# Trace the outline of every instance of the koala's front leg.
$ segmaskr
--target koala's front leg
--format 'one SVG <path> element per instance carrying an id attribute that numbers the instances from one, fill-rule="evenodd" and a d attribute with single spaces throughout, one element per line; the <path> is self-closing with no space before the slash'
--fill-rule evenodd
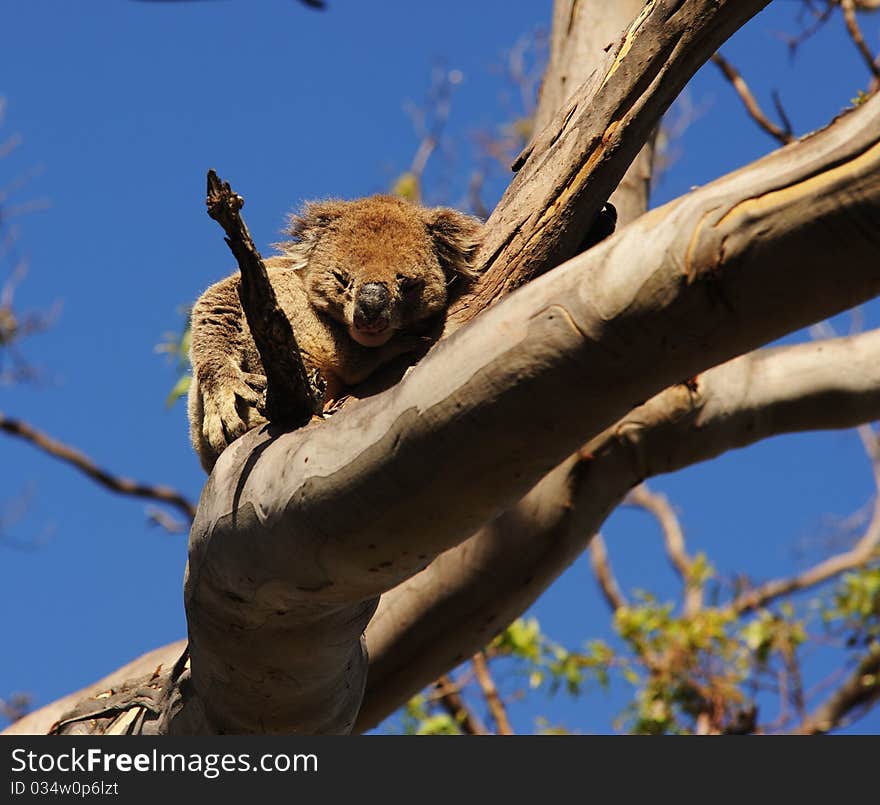
<path id="1" fill-rule="evenodd" d="M 190 390 L 189 407 L 191 439 L 204 467 L 209 470 L 226 446 L 247 431 L 265 421 L 261 411 L 264 402 L 266 382 L 264 375 L 244 371 L 250 336 L 246 328 L 237 292 L 238 276 L 233 276 L 210 287 L 194 305 L 191 320 L 191 358 L 193 378 Z"/>
<path id="2" fill-rule="evenodd" d="M 195 385 L 201 398 L 202 420 L 200 429 L 202 437 L 217 455 L 230 443 L 253 427 L 266 421 L 260 412 L 264 404 L 266 380 L 264 376 L 243 371 L 231 361 L 225 361 L 221 364 L 203 365 L 197 370 Z"/>

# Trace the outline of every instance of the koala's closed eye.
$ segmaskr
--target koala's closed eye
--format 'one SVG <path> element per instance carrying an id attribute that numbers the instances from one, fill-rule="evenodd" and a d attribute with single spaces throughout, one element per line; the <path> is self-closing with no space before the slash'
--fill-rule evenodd
<path id="1" fill-rule="evenodd" d="M 397 279 L 400 290 L 403 295 L 406 296 L 414 295 L 421 291 L 425 284 L 424 280 L 420 278 L 410 277 L 401 274 L 397 274 Z"/>

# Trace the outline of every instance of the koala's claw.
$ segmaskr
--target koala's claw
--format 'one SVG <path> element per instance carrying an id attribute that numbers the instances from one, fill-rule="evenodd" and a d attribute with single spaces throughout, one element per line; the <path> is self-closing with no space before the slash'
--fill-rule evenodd
<path id="1" fill-rule="evenodd" d="M 265 376 L 252 373 L 238 372 L 239 381 L 233 390 L 236 396 L 251 405 L 258 408 L 262 408 L 265 403 L 265 396 L 267 385 L 267 380 Z"/>
<path id="2" fill-rule="evenodd" d="M 224 450 L 226 446 L 249 430 L 266 421 L 261 412 L 265 402 L 266 378 L 262 375 L 242 372 L 237 369 L 229 371 L 221 382 L 213 384 L 215 390 L 211 394 L 203 391 L 202 398 L 204 415 L 202 431 L 205 439 L 213 450 L 218 454 Z"/>

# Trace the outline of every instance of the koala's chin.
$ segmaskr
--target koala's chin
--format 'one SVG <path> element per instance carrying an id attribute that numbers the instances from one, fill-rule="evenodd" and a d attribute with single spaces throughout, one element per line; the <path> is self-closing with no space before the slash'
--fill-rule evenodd
<path id="1" fill-rule="evenodd" d="M 348 328 L 348 334 L 355 342 L 365 347 L 374 348 L 380 347 L 384 345 L 390 340 L 394 333 L 394 329 L 389 326 L 378 332 L 371 332 L 367 330 L 359 328 L 352 324 Z"/>

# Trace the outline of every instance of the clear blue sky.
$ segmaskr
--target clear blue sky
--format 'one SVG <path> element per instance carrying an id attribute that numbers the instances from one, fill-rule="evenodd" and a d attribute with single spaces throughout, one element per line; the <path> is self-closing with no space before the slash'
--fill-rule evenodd
<path id="1" fill-rule="evenodd" d="M 19 0 L 0 7 L 0 92 L 8 106 L 0 140 L 18 132 L 24 143 L 0 163 L 0 188 L 31 168 L 39 171 L 9 202 L 47 199 L 46 209 L 13 219 L 32 270 L 16 294 L 17 310 L 64 306 L 52 330 L 25 343 L 24 356 L 44 371 L 43 383 L 2 388 L 1 409 L 77 446 L 113 472 L 179 488 L 195 500 L 205 478 L 189 446 L 183 404 L 166 411 L 163 401 L 176 375 L 154 348 L 166 332 L 181 328 L 180 308 L 234 267 L 218 228 L 204 213 L 204 171 L 213 166 L 246 197 L 245 217 L 259 246 L 267 251 L 288 212 L 310 197 L 362 195 L 387 189 L 391 178 L 405 168 L 418 144 L 403 103 L 423 100 L 435 63 L 464 73 L 455 95 L 448 136 L 460 144 L 448 168 L 465 177 L 470 161 L 469 135 L 502 119 L 509 109 L 496 67 L 520 36 L 549 25 L 551 0 L 447 0 L 443 3 L 331 0 L 329 12 L 314 13 L 293 0 L 145 3 L 123 0 Z M 39 705 L 88 683 L 148 649 L 181 637 L 186 629 L 180 595 L 187 540 L 147 525 L 142 502 L 112 495 L 21 441 L 0 436 L 2 463 L 0 585 L 5 647 L 0 672 L 0 697 L 17 690 L 30 691 Z M 786 437 L 653 482 L 680 508 L 691 550 L 706 550 L 722 572 L 742 571 L 764 578 L 797 568 L 796 547 L 828 533 L 827 518 L 850 514 L 872 495 L 870 469 L 853 432 Z M 797 3 L 778 0 L 724 48 L 769 110 L 771 88 L 778 88 L 799 134 L 825 123 L 867 83 L 865 70 L 837 22 L 805 45 L 799 59 L 791 62 L 775 34 L 794 30 Z M 747 120 L 712 66 L 694 79 L 687 96 L 703 112 L 680 140 L 681 157 L 655 191 L 657 204 L 769 151 L 774 143 Z M 608 633 L 608 619 L 583 558 L 533 609 L 550 635 L 571 645 Z M 604 530 L 623 587 L 650 586 L 662 596 L 677 592 L 652 525 L 639 513 L 619 513 Z M 554 720 L 585 731 L 607 731 L 620 701 L 598 694 L 574 701 L 562 695 L 536 708 Z M 534 712 L 522 707 L 515 726 L 530 731 Z M 856 731 L 880 731 L 880 714 L 860 722 Z M 880 45 L 877 23 L 865 25 L 870 46 Z M 24 495 L 28 505 L 20 519 L 8 521 Z M 866 308 L 867 326 L 877 326 L 878 307 Z M 440 186 L 439 167 L 428 178 Z"/>

